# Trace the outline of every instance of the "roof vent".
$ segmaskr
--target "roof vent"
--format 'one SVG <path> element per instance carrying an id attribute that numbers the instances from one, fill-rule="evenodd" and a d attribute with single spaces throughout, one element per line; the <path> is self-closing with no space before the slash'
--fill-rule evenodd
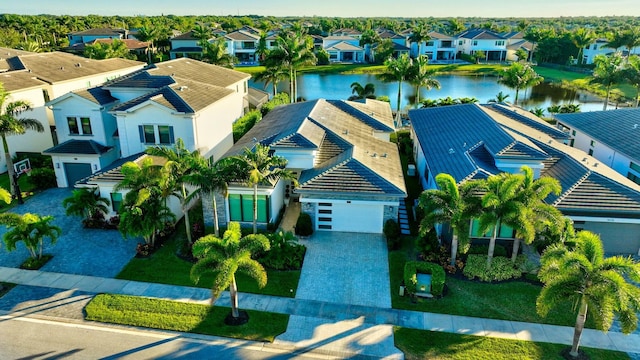
<path id="1" fill-rule="evenodd" d="M 346 135 L 350 134 L 349 133 L 348 129 L 344 129 L 346 130 L 343 130 L 343 134 Z"/>
<path id="2" fill-rule="evenodd" d="M 78 63 L 74 66 L 79 67 L 81 67 L 81 65 L 82 64 Z"/>
<path id="3" fill-rule="evenodd" d="M 188 89 L 188 87 L 186 86 L 181 86 L 177 89 L 180 91 L 183 91 Z"/>
<path id="4" fill-rule="evenodd" d="M 64 66 L 62 66 L 61 65 L 60 70 L 64 70 Z"/>
<path id="5" fill-rule="evenodd" d="M 454 154 L 455 152 L 456 151 L 452 148 L 451 147 L 448 151 L 449 154 Z"/>
<path id="6" fill-rule="evenodd" d="M 594 163 L 593 166 L 596 167 L 597 167 L 599 163 Z"/>
<path id="7" fill-rule="evenodd" d="M 386 158 L 388 154 L 386 153 L 385 153 L 381 154 L 382 159 L 383 158 Z"/>
<path id="8" fill-rule="evenodd" d="M 634 124 L 633 127 L 633 129 L 637 129 L 639 125 L 638 124 Z"/>
<path id="9" fill-rule="evenodd" d="M 377 153 L 374 152 L 371 156 L 375 158 L 376 156 L 377 158 Z"/>

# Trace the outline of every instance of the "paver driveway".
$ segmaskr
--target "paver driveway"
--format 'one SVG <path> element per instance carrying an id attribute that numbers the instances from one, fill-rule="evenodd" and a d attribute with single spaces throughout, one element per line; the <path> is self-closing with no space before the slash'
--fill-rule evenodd
<path id="1" fill-rule="evenodd" d="M 29 212 L 41 215 L 50 215 L 54 217 L 53 223 L 62 229 L 62 234 L 54 246 L 46 244 L 43 252 L 55 255 L 41 270 L 46 271 L 106 277 L 114 277 L 131 259 L 135 254 L 136 240 L 124 240 L 118 230 L 83 229 L 80 217 L 66 216 L 62 203 L 63 199 L 71 195 L 71 188 L 55 188 L 49 189 L 30 198 L 22 205 L 15 206 L 10 211 L 21 214 Z M 0 251 L 0 266 L 17 267 L 30 256 L 22 243 L 19 243 L 16 250 L 9 253 L 3 245 Z M 0 225 L 0 237 L 6 232 L 6 228 Z"/>

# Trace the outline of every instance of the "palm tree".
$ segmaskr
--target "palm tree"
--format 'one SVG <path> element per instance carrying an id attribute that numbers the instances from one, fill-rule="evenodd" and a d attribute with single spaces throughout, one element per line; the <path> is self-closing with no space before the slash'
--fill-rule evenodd
<path id="1" fill-rule="evenodd" d="M 525 214 L 528 219 L 528 222 L 533 224 L 536 233 L 542 232 L 549 228 L 560 226 L 563 216 L 561 212 L 555 207 L 544 202 L 545 199 L 551 194 L 559 195 L 561 191 L 561 187 L 558 180 L 547 176 L 542 176 L 535 180 L 533 171 L 530 167 L 524 166 L 520 169 L 523 175 L 522 189 L 520 191 L 521 200 L 525 205 Z M 518 236 L 514 240 L 512 255 L 512 262 L 515 263 L 519 250 L 520 240 Z M 533 236 L 524 240 L 528 244 L 535 239 L 535 232 Z M 554 230 L 552 232 L 559 232 Z"/>
<path id="2" fill-rule="evenodd" d="M 206 26 L 201 24 L 197 24 L 193 29 L 192 32 L 193 36 L 198 39 L 198 45 L 203 48 L 203 52 L 204 51 L 205 45 L 211 37 L 212 33 L 210 28 Z"/>
<path id="3" fill-rule="evenodd" d="M 369 49 L 375 44 L 379 43 L 381 40 L 378 33 L 375 31 L 371 29 L 365 29 L 367 30 L 363 31 L 361 36 L 359 40 L 359 44 L 360 46 L 365 48 L 369 47 Z M 372 59 L 368 59 L 368 61 L 372 62 Z"/>
<path id="4" fill-rule="evenodd" d="M 387 59 L 384 64 L 386 68 L 386 72 L 379 76 L 385 81 L 391 82 L 392 81 L 397 81 L 398 85 L 397 106 L 396 117 L 398 117 L 400 113 L 401 96 L 402 86 L 403 81 L 407 80 L 407 79 L 410 74 L 413 61 L 409 58 L 408 54 L 404 53 L 400 57 L 396 59 L 392 58 Z"/>
<path id="5" fill-rule="evenodd" d="M 28 130 L 34 130 L 38 132 L 44 132 L 44 128 L 41 122 L 32 118 L 18 118 L 22 113 L 31 110 L 31 103 L 24 100 L 20 100 L 9 102 L 10 93 L 4 89 L 3 83 L 0 83 L 0 137 L 3 143 L 3 148 L 10 184 L 10 191 L 12 195 L 16 195 L 15 192 L 16 185 L 15 172 L 11 155 L 6 137 L 12 135 L 22 135 Z"/>
<path id="6" fill-rule="evenodd" d="M 273 95 L 276 96 L 277 94 L 277 87 L 280 81 L 284 80 L 288 76 L 288 72 L 286 68 L 277 64 L 272 64 L 275 66 L 269 66 L 265 68 L 265 70 L 255 75 L 255 81 L 264 81 L 264 89 L 271 83 L 273 88 Z"/>
<path id="7" fill-rule="evenodd" d="M 371 99 L 375 99 L 375 85 L 371 83 L 367 83 L 364 87 L 358 82 L 353 82 L 350 86 L 352 90 L 352 94 L 357 94 L 350 97 L 349 100 L 363 99 L 367 98 Z"/>
<path id="8" fill-rule="evenodd" d="M 425 236 L 428 231 L 436 224 L 441 224 L 448 223 L 452 231 L 451 254 L 451 266 L 455 266 L 458 250 L 459 242 L 466 246 L 469 239 L 470 222 L 473 217 L 478 215 L 479 206 L 478 198 L 474 193 L 479 187 L 480 183 L 471 181 L 458 185 L 453 177 L 448 174 L 442 173 L 437 175 L 435 179 L 439 189 L 432 189 L 426 190 L 420 195 L 419 204 L 425 215 L 420 224 L 420 230 L 421 236 Z"/>
<path id="9" fill-rule="evenodd" d="M 612 55 L 608 56 L 601 54 L 595 56 L 593 61 L 595 65 L 593 72 L 593 78 L 591 82 L 604 85 L 606 89 L 606 98 L 603 106 L 603 110 L 606 110 L 608 105 L 612 86 L 622 81 L 624 74 L 622 65 L 623 61 L 621 54 L 617 52 Z"/>
<path id="10" fill-rule="evenodd" d="M 51 216 L 41 216 L 37 214 L 27 213 L 20 215 L 13 213 L 5 213 L 0 216 L 0 224 L 5 225 L 9 230 L 3 235 L 3 239 L 9 251 L 15 250 L 18 242 L 23 241 L 30 254 L 33 259 L 41 259 L 45 238 L 49 238 L 51 245 L 55 244 L 62 231 L 59 227 L 49 224 L 55 219 Z"/>
<path id="11" fill-rule="evenodd" d="M 239 223 L 231 221 L 222 238 L 208 235 L 196 241 L 192 249 L 193 256 L 199 260 L 192 266 L 191 277 L 194 282 L 198 283 L 202 275 L 209 273 L 213 273 L 215 277 L 213 282 L 211 303 L 213 304 L 224 289 L 229 289 L 231 300 L 231 312 L 233 319 L 238 319 L 240 315 L 238 308 L 238 292 L 235 274 L 239 271 L 255 279 L 261 289 L 267 282 L 267 274 L 263 266 L 251 257 L 256 253 L 270 250 L 269 240 L 263 234 L 253 234 L 241 238 L 241 231 Z"/>
<path id="12" fill-rule="evenodd" d="M 546 316 L 550 310 L 561 303 L 568 302 L 574 305 L 573 310 L 578 309 L 570 355 L 577 358 L 581 337 L 588 314 L 594 316 L 596 328 L 605 332 L 609 329 L 616 314 L 624 334 L 628 334 L 637 328 L 640 305 L 640 288 L 626 281 L 625 277 L 636 282 L 640 282 L 640 264 L 636 263 L 630 258 L 619 256 L 605 258 L 602 244 L 598 235 L 585 231 L 577 233 L 575 249 L 569 249 L 563 244 L 552 245 L 544 253 L 541 259 L 541 268 L 538 275 L 544 284 L 536 302 L 537 312 L 542 316 Z"/>
<path id="13" fill-rule="evenodd" d="M 149 64 L 153 63 L 153 58 L 152 54 L 155 54 L 156 50 L 155 46 L 155 42 L 161 37 L 164 32 L 160 27 L 154 26 L 148 27 L 142 27 L 138 29 L 138 33 L 136 34 L 136 38 L 141 41 L 149 43 L 149 50 L 147 51 Z"/>
<path id="14" fill-rule="evenodd" d="M 276 38 L 277 47 L 271 51 L 265 60 L 265 67 L 283 66 L 289 70 L 290 88 L 290 95 L 292 104 L 297 101 L 297 71 L 303 66 L 311 65 L 315 64 L 317 60 L 313 52 L 313 42 L 312 38 L 308 36 L 301 31 L 297 32 L 282 32 Z"/>
<path id="15" fill-rule="evenodd" d="M 219 224 L 217 206 L 216 193 L 221 193 L 226 199 L 228 184 L 231 178 L 229 169 L 223 167 L 222 161 L 210 166 L 207 164 L 201 164 L 185 177 L 186 182 L 196 187 L 195 190 L 189 195 L 188 199 L 189 203 L 193 198 L 198 197 L 204 198 L 204 194 L 212 197 L 214 232 L 214 236 L 219 237 Z"/>
<path id="16" fill-rule="evenodd" d="M 535 86 L 544 81 L 544 78 L 538 75 L 535 71 L 529 64 L 515 63 L 505 69 L 499 71 L 500 78 L 498 82 L 507 86 L 507 87 L 515 89 L 514 105 L 517 105 L 517 102 L 520 89 L 524 89 Z"/>
<path id="17" fill-rule="evenodd" d="M 541 118 L 544 117 L 545 112 L 543 108 L 537 107 L 529 110 L 529 112 Z"/>
<path id="18" fill-rule="evenodd" d="M 582 56 L 584 48 L 589 45 L 595 41 L 597 37 L 595 33 L 592 30 L 582 27 L 575 30 L 571 35 L 571 39 L 574 44 L 578 49 L 577 60 L 578 58 L 578 64 L 583 64 L 583 60 Z"/>
<path id="19" fill-rule="evenodd" d="M 86 219 L 90 219 L 97 213 L 101 213 L 105 214 L 109 212 L 108 206 L 110 205 L 110 201 L 103 197 L 92 188 L 83 188 L 79 189 L 74 189 L 71 196 L 64 199 L 62 204 L 66 211 L 66 215 L 75 216 L 80 216 Z"/>
<path id="20" fill-rule="evenodd" d="M 439 81 L 434 78 L 436 71 L 435 69 L 427 70 L 428 58 L 425 56 L 419 56 L 414 62 L 411 70 L 411 74 L 407 77 L 410 83 L 416 86 L 416 93 L 415 108 L 417 108 L 420 101 L 420 89 L 423 88 L 430 90 L 433 88 L 440 89 L 441 85 Z"/>
<path id="21" fill-rule="evenodd" d="M 489 246 L 487 261 L 487 269 L 490 269 L 499 228 L 504 225 L 508 226 L 516 230 L 516 236 L 520 236 L 527 242 L 531 242 L 535 235 L 535 230 L 534 225 L 530 222 L 530 218 L 521 194 L 524 178 L 523 174 L 500 173 L 502 174 L 493 175 L 484 181 L 484 187 L 485 193 L 482 197 L 482 211 L 478 219 L 480 232 L 484 234 L 492 230 Z"/>
<path id="22" fill-rule="evenodd" d="M 189 217 L 190 203 L 189 192 L 187 188 L 188 176 L 195 170 L 204 166 L 205 160 L 201 155 L 198 150 L 190 151 L 186 148 L 182 139 L 178 138 L 173 148 L 158 146 L 147 148 L 146 153 L 150 155 L 164 158 L 168 161 L 162 166 L 169 170 L 170 182 L 173 186 L 171 190 L 171 195 L 177 198 L 180 202 L 185 221 L 185 228 L 188 242 L 192 245 L 193 241 L 191 234 L 191 226 Z"/>
<path id="23" fill-rule="evenodd" d="M 635 103 L 635 107 L 638 107 L 640 102 L 640 57 L 636 56 L 628 58 L 627 65 L 624 70 L 624 76 L 629 83 L 634 86 L 636 90 Z"/>
<path id="24" fill-rule="evenodd" d="M 233 68 L 233 65 L 236 59 L 231 55 L 226 52 L 227 44 L 223 37 L 220 37 L 211 42 L 206 41 L 202 43 L 203 49 L 203 59 L 212 64 L 221 66 L 229 68 Z"/>
<path id="25" fill-rule="evenodd" d="M 640 27 L 628 27 L 620 31 L 614 33 L 612 38 L 605 46 L 610 48 L 617 49 L 621 47 L 625 47 L 628 51 L 627 56 L 627 61 L 631 58 L 632 52 L 634 48 L 640 46 Z"/>
<path id="26" fill-rule="evenodd" d="M 420 24 L 413 26 L 411 30 L 411 34 L 409 38 L 410 43 L 417 43 L 417 53 L 416 58 L 423 56 L 421 51 L 422 43 L 431 39 L 428 29 L 426 28 L 424 24 Z"/>
<path id="27" fill-rule="evenodd" d="M 297 182 L 294 174 L 290 171 L 285 169 L 287 161 L 284 157 L 270 155 L 270 148 L 257 143 L 253 150 L 245 148 L 243 154 L 224 159 L 222 167 L 236 169 L 228 171 L 235 174 L 235 181 L 240 181 L 253 188 L 253 234 L 257 233 L 257 220 L 258 216 L 257 195 L 258 185 L 266 181 L 274 185 L 280 180 L 291 180 L 295 183 Z"/>

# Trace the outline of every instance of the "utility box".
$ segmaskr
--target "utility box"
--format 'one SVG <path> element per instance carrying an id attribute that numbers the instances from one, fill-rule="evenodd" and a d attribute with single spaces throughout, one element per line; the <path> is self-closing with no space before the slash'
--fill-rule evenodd
<path id="1" fill-rule="evenodd" d="M 407 171 L 407 175 L 412 177 L 416 176 L 416 166 L 413 164 L 409 164 L 408 167 Z"/>

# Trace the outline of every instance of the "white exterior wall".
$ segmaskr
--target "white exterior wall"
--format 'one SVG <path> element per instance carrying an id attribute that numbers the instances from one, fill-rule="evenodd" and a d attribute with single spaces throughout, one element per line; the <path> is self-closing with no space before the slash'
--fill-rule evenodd
<path id="1" fill-rule="evenodd" d="M 71 155 L 65 156 L 52 156 L 52 161 L 54 165 L 54 169 L 56 177 L 58 187 L 67 187 L 71 185 L 68 184 L 64 168 L 64 163 L 80 163 L 91 164 L 91 169 L 93 173 L 97 172 L 101 167 L 100 160 L 98 156 L 94 155 L 93 156 L 87 155 Z"/>
<path id="2" fill-rule="evenodd" d="M 61 96 L 69 92 L 81 89 L 93 87 L 102 84 L 107 81 L 133 72 L 143 68 L 146 65 L 142 63 L 139 65 L 127 68 L 106 72 L 99 74 L 65 81 L 52 84 L 50 93 L 49 94 L 51 99 Z"/>
<path id="3" fill-rule="evenodd" d="M 284 205 L 284 187 L 285 181 L 280 181 L 272 188 L 267 188 L 259 187 L 257 193 L 258 197 L 264 195 L 270 197 L 270 207 L 269 222 L 274 222 L 280 210 Z M 231 187 L 227 190 L 229 194 L 249 195 L 253 196 L 253 187 Z M 225 216 L 228 224 L 230 217 L 230 213 L 228 195 L 224 201 Z"/>
<path id="4" fill-rule="evenodd" d="M 198 42 L 200 41 L 196 39 L 192 39 L 194 40 L 171 40 L 171 48 L 174 49 L 185 47 L 199 47 Z"/>
<path id="5" fill-rule="evenodd" d="M 429 171 L 429 181 L 426 181 L 424 175 L 427 168 L 426 158 L 424 154 L 420 144 L 413 129 L 411 129 L 411 136 L 413 143 L 414 158 L 416 165 L 416 171 L 423 189 L 433 189 L 437 188 L 434 178 L 436 174 L 431 174 Z"/>
<path id="6" fill-rule="evenodd" d="M 313 150 L 305 149 L 280 149 L 276 149 L 276 155 L 284 157 L 287 161 L 287 168 L 292 169 L 309 169 L 313 168 L 317 151 Z"/>
<path id="7" fill-rule="evenodd" d="M 240 86 L 240 92 L 232 94 L 216 102 L 198 113 L 195 118 L 195 137 L 196 141 L 193 147 L 200 150 L 202 155 L 208 158 L 213 156 L 214 160 L 218 160 L 233 145 L 232 128 L 233 123 L 243 115 L 243 100 L 244 102 L 243 88 Z"/>
<path id="8" fill-rule="evenodd" d="M 91 102 L 72 96 L 54 105 L 53 110 L 59 143 L 74 139 L 77 140 L 93 140 L 101 144 L 109 146 L 113 145 L 113 140 L 107 141 L 113 135 L 113 131 L 106 133 L 102 117 L 101 106 Z M 70 135 L 67 121 L 67 117 L 77 117 L 79 122 L 81 117 L 90 117 L 92 135 Z M 78 124 L 79 128 L 82 125 Z"/>
<path id="9" fill-rule="evenodd" d="M 457 50 L 463 52 L 461 53 L 469 54 L 473 51 L 482 51 L 486 53 L 488 51 L 506 51 L 507 40 L 497 39 L 477 39 L 479 40 L 471 39 L 461 38 L 456 42 L 457 46 Z M 505 45 L 495 45 L 496 41 L 503 41 Z M 473 45 L 474 41 L 477 41 L 477 45 Z M 459 41 L 463 42 L 461 46 L 459 43 Z"/>
<path id="10" fill-rule="evenodd" d="M 173 114 L 169 109 L 153 104 L 149 104 L 130 113 L 124 114 L 116 114 L 119 133 L 120 147 L 123 158 L 138 153 L 143 152 L 150 144 L 141 143 L 139 135 L 139 125 L 166 125 L 173 126 L 174 134 L 175 139 L 181 138 L 184 142 L 186 148 L 194 151 L 196 147 L 192 117 L 188 115 Z"/>
<path id="11" fill-rule="evenodd" d="M 183 214 L 181 205 L 179 200 L 176 197 L 172 196 L 167 199 L 167 205 L 172 213 L 176 216 L 176 222 L 182 218 L 184 214 Z M 90 185 L 97 185 L 99 190 L 100 196 L 106 198 L 111 202 L 111 193 L 113 193 L 113 187 L 117 184 L 112 182 L 97 182 Z M 113 209 L 112 204 L 109 205 L 110 212 L 104 217 L 108 218 L 117 214 Z M 128 190 L 119 192 L 123 194 L 123 200 L 128 191 Z"/>

